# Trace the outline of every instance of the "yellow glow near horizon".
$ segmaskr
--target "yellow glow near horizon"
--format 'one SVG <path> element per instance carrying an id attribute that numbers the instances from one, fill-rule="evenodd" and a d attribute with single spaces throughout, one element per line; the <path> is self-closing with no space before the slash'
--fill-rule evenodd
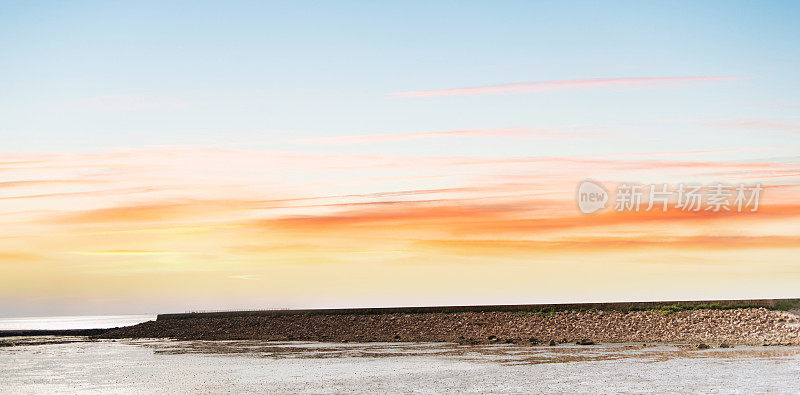
<path id="1" fill-rule="evenodd" d="M 39 311 L 182 311 L 190 309 L 501 303 L 659 298 L 791 296 L 800 275 L 796 254 L 800 251 L 800 206 L 796 184 L 767 184 L 760 212 L 608 212 L 584 217 L 575 210 L 575 187 L 591 167 L 591 178 L 612 181 L 635 173 L 642 179 L 659 182 L 664 168 L 670 169 L 670 177 L 730 173 L 740 179 L 789 166 L 766 162 L 698 162 L 677 160 L 538 160 L 512 162 L 425 156 L 402 168 L 402 185 L 395 174 L 384 181 L 361 169 L 392 168 L 409 159 L 352 155 L 342 160 L 256 151 L 184 149 L 134 151 L 119 156 L 86 154 L 68 159 L 41 159 L 48 165 L 32 168 L 5 167 L 6 174 L 18 173 L 17 181 L 2 191 L 9 199 L 0 233 L 0 256 L 4 275 L 0 280 L 0 297 L 7 303 Z M 482 174 L 466 180 L 420 177 L 433 172 L 459 173 L 466 166 Z M 296 171 L 324 181 L 317 183 L 275 176 L 275 168 L 286 174 Z M 510 172 L 536 175 L 522 178 L 502 176 Z M 345 161 L 345 166 L 322 166 Z M 192 175 L 205 169 L 201 179 Z"/>

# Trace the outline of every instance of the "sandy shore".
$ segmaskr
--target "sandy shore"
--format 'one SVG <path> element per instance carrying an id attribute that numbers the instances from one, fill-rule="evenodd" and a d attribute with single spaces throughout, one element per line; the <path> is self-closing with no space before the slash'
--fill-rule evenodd
<path id="1" fill-rule="evenodd" d="M 736 345 L 800 345 L 800 316 L 792 312 L 759 308 L 736 308 L 732 309 L 701 309 L 682 311 L 657 310 L 637 311 L 602 310 L 541 312 L 507 311 L 419 313 L 345 314 L 308 314 L 207 317 L 202 316 L 177 319 L 161 319 L 129 327 L 110 330 L 99 336 L 103 338 L 167 338 L 201 340 L 237 340 L 242 339 L 377 342 L 455 342 L 465 344 L 509 343 L 524 344 L 553 344 L 571 342 L 648 342 L 707 344 L 717 347 L 721 344 Z"/>

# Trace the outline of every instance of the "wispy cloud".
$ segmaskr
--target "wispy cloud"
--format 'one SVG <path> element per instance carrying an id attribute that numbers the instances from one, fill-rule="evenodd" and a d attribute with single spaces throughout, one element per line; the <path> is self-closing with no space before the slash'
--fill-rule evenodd
<path id="1" fill-rule="evenodd" d="M 575 128 L 498 128 L 494 129 L 462 129 L 441 131 L 423 132 L 391 133 L 366 134 L 342 136 L 296 139 L 291 142 L 298 143 L 327 144 L 334 145 L 363 144 L 389 142 L 408 140 L 426 139 L 450 137 L 535 137 L 552 139 L 557 138 L 567 138 L 590 137 L 590 134 L 577 133 L 569 130 Z"/>
<path id="2" fill-rule="evenodd" d="M 575 286 L 569 270 L 611 271 L 602 266 L 611 263 L 619 270 L 640 270 L 662 280 L 648 262 L 655 261 L 695 269 L 707 264 L 746 265 L 754 270 L 791 268 L 797 255 L 800 183 L 796 162 L 758 159 L 758 155 L 736 156 L 724 161 L 707 156 L 709 152 L 740 151 L 733 147 L 716 151 L 646 152 L 550 157 L 404 155 L 206 148 L 200 147 L 72 154 L 3 156 L 0 160 L 17 164 L 0 165 L 3 170 L 0 251 L 5 276 L 0 276 L 0 294 L 48 291 L 60 298 L 65 294 L 138 294 L 140 289 L 157 289 L 161 295 L 184 294 L 199 288 L 193 299 L 208 296 L 207 289 L 234 295 L 245 288 L 260 296 L 267 290 L 281 292 L 308 285 L 310 293 L 331 282 L 394 283 L 399 274 L 408 273 L 407 282 L 464 274 L 457 284 L 482 285 L 487 274 L 498 273 L 497 283 L 504 288 L 508 278 L 545 277 L 559 287 Z M 621 213 L 611 210 L 585 217 L 576 211 L 575 184 L 588 177 L 599 181 L 612 193 L 617 182 L 704 182 L 760 181 L 765 187 L 758 212 L 684 212 L 679 210 Z M 454 131 L 443 136 L 503 136 L 540 130 Z M 552 276 L 564 275 L 563 283 L 541 275 L 552 268 Z M 798 147 L 750 147 L 743 150 L 794 149 Z M 437 138 L 424 133 L 409 138 Z M 770 262 L 761 260 L 769 248 Z"/>
<path id="3" fill-rule="evenodd" d="M 693 76 L 691 77 L 658 77 L 598 78 L 523 82 L 511 83 L 460 88 L 410 91 L 393 93 L 392 96 L 399 97 L 423 97 L 496 94 L 501 93 L 531 91 L 539 91 L 571 88 L 594 87 L 614 87 L 638 85 L 668 85 L 738 79 L 742 77 L 730 76 Z"/>
<path id="4" fill-rule="evenodd" d="M 511 240 L 469 239 L 421 240 L 414 244 L 423 249 L 434 249 L 451 254 L 474 256 L 481 255 L 539 254 L 580 253 L 614 250 L 626 250 L 687 249 L 701 250 L 756 249 L 770 248 L 795 249 L 800 241 L 800 237 L 767 235 L 769 236 L 686 236 L 652 237 L 643 236 L 638 238 L 606 236 L 559 240 Z"/>
<path id="5" fill-rule="evenodd" d="M 717 123 L 720 126 L 746 130 L 761 130 L 780 131 L 796 133 L 800 133 L 800 123 L 795 123 L 783 121 L 771 120 L 734 120 L 732 121 L 725 121 Z"/>
<path id="6" fill-rule="evenodd" d="M 47 179 L 45 180 L 30 180 L 8 181 L 0 182 L 0 188 L 8 188 L 25 187 L 36 186 L 59 185 L 72 185 L 95 184 L 101 183 L 104 181 L 94 180 L 69 180 Z"/>
<path id="7" fill-rule="evenodd" d="M 743 214 L 735 212 L 684 211 L 672 208 L 666 212 L 657 211 L 627 212 L 610 211 L 600 215 L 586 217 L 569 210 L 571 202 L 530 198 L 526 200 L 507 201 L 503 203 L 466 205 L 443 202 L 431 204 L 407 203 L 350 210 L 324 215 L 280 218 L 255 221 L 245 226 L 298 231 L 307 234 L 346 234 L 350 231 L 410 230 L 418 231 L 429 230 L 455 235 L 489 235 L 522 234 L 527 235 L 570 232 L 579 232 L 616 227 L 618 232 L 629 231 L 631 235 L 643 236 L 641 226 L 649 227 L 680 223 L 688 226 L 715 221 L 722 223 L 747 222 L 795 218 L 800 217 L 800 205 L 792 203 L 763 205 L 757 212 Z"/>

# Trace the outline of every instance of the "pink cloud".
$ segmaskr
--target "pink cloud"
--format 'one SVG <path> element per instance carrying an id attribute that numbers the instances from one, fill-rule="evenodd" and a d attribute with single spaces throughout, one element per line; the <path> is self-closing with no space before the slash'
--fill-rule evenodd
<path id="1" fill-rule="evenodd" d="M 696 82 L 738 79 L 742 77 L 726 76 L 697 76 L 693 77 L 649 77 L 627 78 L 600 78 L 546 81 L 521 82 L 495 85 L 479 86 L 475 87 L 412 91 L 394 93 L 392 96 L 401 97 L 421 97 L 467 95 L 493 94 L 509 92 L 532 91 L 538 91 L 570 88 L 587 87 L 618 86 L 652 84 L 672 84 Z"/>
<path id="2" fill-rule="evenodd" d="M 721 126 L 747 130 L 773 130 L 797 133 L 800 133 L 800 124 L 780 121 L 766 120 L 738 120 L 734 121 L 727 121 L 718 123 Z"/>

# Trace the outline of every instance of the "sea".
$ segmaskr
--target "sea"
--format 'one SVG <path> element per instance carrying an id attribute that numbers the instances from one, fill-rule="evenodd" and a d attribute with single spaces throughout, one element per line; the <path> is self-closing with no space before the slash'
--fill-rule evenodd
<path id="1" fill-rule="evenodd" d="M 124 326 L 128 326 L 156 319 L 156 315 L 98 315 L 96 316 L 69 316 L 35 317 L 0 318 L 0 331 L 5 330 L 52 330 L 75 329 L 104 329 Z"/>

